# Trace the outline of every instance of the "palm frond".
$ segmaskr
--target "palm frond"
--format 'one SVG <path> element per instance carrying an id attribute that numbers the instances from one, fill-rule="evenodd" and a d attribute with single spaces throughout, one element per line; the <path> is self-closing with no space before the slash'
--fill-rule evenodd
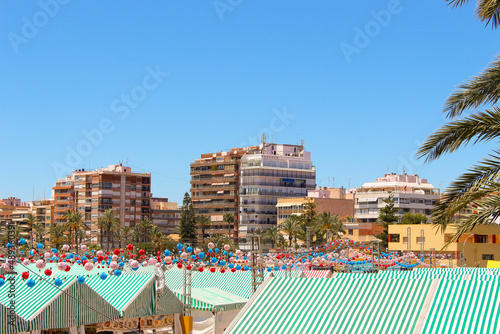
<path id="1" fill-rule="evenodd" d="M 500 109 L 494 106 L 491 111 L 487 110 L 461 119 L 456 119 L 449 122 L 431 134 L 420 148 L 417 154 L 418 158 L 426 157 L 426 163 L 434 160 L 445 154 L 454 152 L 463 146 L 467 145 L 471 142 L 476 145 L 479 142 L 489 141 L 496 139 L 500 136 Z"/>
<path id="2" fill-rule="evenodd" d="M 469 205 L 473 204 L 479 200 L 500 192 L 500 183 L 498 183 L 500 175 L 500 151 L 493 151 L 495 153 L 484 159 L 479 164 L 469 169 L 467 173 L 462 174 L 457 180 L 451 183 L 436 206 L 432 216 L 434 224 L 440 225 L 443 230 L 454 220 L 454 216 Z"/>
<path id="3" fill-rule="evenodd" d="M 446 101 L 444 107 L 443 112 L 446 113 L 448 118 L 454 118 L 460 115 L 466 110 L 475 109 L 486 104 L 493 104 L 497 103 L 500 97 L 500 57 L 496 57 L 496 59 L 484 70 L 477 75 L 473 77 L 465 83 L 459 86 L 455 91 Z"/>
<path id="4" fill-rule="evenodd" d="M 498 28 L 500 24 L 500 0 L 478 0 L 475 11 L 475 13 L 479 21 L 486 22 L 486 26 L 487 25 L 491 24 L 493 29 Z M 446 0 L 450 6 L 454 8 L 462 6 L 469 3 L 469 0 Z"/>

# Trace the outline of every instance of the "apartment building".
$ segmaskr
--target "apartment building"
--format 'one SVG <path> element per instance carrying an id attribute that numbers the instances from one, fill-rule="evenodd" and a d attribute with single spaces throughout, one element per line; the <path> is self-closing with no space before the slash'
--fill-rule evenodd
<path id="1" fill-rule="evenodd" d="M 145 217 L 150 217 L 150 207 L 151 173 L 133 173 L 131 168 L 120 163 L 92 171 L 81 169 L 75 171 L 64 179 L 58 180 L 54 188 L 54 219 L 56 223 L 64 223 L 63 215 L 66 210 L 74 210 L 82 213 L 84 220 L 90 228 L 86 233 L 86 242 L 98 243 L 98 229 L 97 224 L 98 220 L 106 210 L 111 209 L 115 211 L 123 226 L 133 226 Z"/>
<path id="2" fill-rule="evenodd" d="M 54 201 L 49 199 L 40 200 L 29 202 L 31 208 L 30 213 L 34 216 L 38 223 L 44 224 L 45 230 L 45 234 L 43 237 L 44 241 L 48 241 L 50 236 L 50 226 L 54 221 Z"/>
<path id="3" fill-rule="evenodd" d="M 246 234 L 257 229 L 266 229 L 277 225 L 277 208 L 278 198 L 306 197 L 308 191 L 316 188 L 316 170 L 312 163 L 310 152 L 305 151 L 304 145 L 294 145 L 267 143 L 264 135 L 259 147 L 251 150 L 242 157 L 241 162 L 240 216 L 240 237 L 246 238 Z M 244 249 L 248 245 L 239 245 Z"/>
<path id="4" fill-rule="evenodd" d="M 74 176 L 73 174 L 65 177 L 65 178 L 57 180 L 55 186 L 53 187 L 54 209 L 54 222 L 57 224 L 61 224 L 65 223 L 64 215 L 67 210 L 75 210 L 75 203 L 74 180 Z"/>
<path id="5" fill-rule="evenodd" d="M 167 198 L 159 198 L 151 197 L 151 219 L 153 223 L 160 228 L 163 233 L 168 235 L 176 233 L 175 230 L 180 224 L 180 209 L 176 202 L 169 202 Z"/>
<path id="6" fill-rule="evenodd" d="M 248 148 L 234 148 L 230 150 L 213 153 L 202 154 L 200 159 L 196 159 L 190 164 L 191 186 L 191 195 L 193 206 L 197 215 L 205 215 L 209 217 L 212 223 L 210 230 L 205 233 L 228 234 L 231 230 L 230 237 L 238 238 L 238 228 L 240 219 L 239 208 L 241 158 L 251 150 L 259 147 L 250 147 Z M 227 224 L 223 222 L 223 216 L 228 213 L 233 214 L 235 220 L 234 224 Z M 201 240 L 201 231 L 199 231 L 199 236 Z"/>
<path id="7" fill-rule="evenodd" d="M 367 182 L 362 187 L 357 189 L 355 196 L 355 218 L 360 223 L 377 223 L 379 212 L 386 204 L 383 200 L 388 198 L 392 192 L 395 202 L 396 214 L 400 219 L 403 214 L 407 212 L 424 214 L 430 219 L 431 213 L 436 203 L 440 198 L 440 190 L 436 188 L 425 179 L 421 179 L 418 175 L 409 175 L 405 173 L 401 174 L 391 173 L 379 178 L 374 182 Z"/>

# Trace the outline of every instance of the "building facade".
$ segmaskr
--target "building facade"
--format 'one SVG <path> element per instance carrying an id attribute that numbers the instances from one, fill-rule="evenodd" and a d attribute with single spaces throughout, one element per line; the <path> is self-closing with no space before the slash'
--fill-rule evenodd
<path id="1" fill-rule="evenodd" d="M 74 179 L 74 175 L 69 175 L 62 179 L 58 179 L 53 189 L 54 207 L 54 223 L 61 224 L 65 223 L 64 215 L 67 210 L 75 211 L 75 196 Z"/>
<path id="2" fill-rule="evenodd" d="M 422 179 L 417 175 L 398 174 L 392 173 L 378 179 L 374 182 L 365 183 L 362 187 L 357 189 L 355 196 L 355 218 L 360 223 L 377 223 L 380 209 L 387 205 L 383 200 L 388 198 L 391 193 L 394 197 L 395 202 L 394 205 L 397 211 L 396 214 L 400 219 L 403 214 L 407 212 L 424 214 L 430 219 L 431 213 L 436 203 L 440 198 L 440 193 L 439 189 L 433 187 L 426 179 Z"/>
<path id="3" fill-rule="evenodd" d="M 246 238 L 246 234 L 258 229 L 264 229 L 276 226 L 278 222 L 277 209 L 278 198 L 305 197 L 308 191 L 316 188 L 316 170 L 311 161 L 311 153 L 304 150 L 304 145 L 292 145 L 267 143 L 264 135 L 262 142 L 258 148 L 251 150 L 241 158 L 240 220 L 240 237 Z M 246 244 L 241 249 L 246 249 Z"/>
<path id="4" fill-rule="evenodd" d="M 439 255 L 444 255 L 447 260 L 443 263 L 448 266 L 448 262 L 455 266 L 486 267 L 487 261 L 492 260 L 496 261 L 500 260 L 500 226 L 495 224 L 493 225 L 478 225 L 469 232 L 465 233 L 456 241 L 451 243 L 446 247 L 445 246 L 452 238 L 458 229 L 458 225 L 448 225 L 444 232 L 439 227 L 430 224 L 410 225 L 395 224 L 389 226 L 389 251 L 412 251 L 416 253 L 423 254 L 439 253 Z"/>
<path id="5" fill-rule="evenodd" d="M 210 229 L 206 232 L 217 234 L 230 234 L 229 236 L 233 238 L 238 238 L 238 227 L 240 219 L 239 209 L 240 193 L 240 181 L 241 159 L 248 151 L 254 148 L 236 148 L 223 152 L 202 154 L 200 159 L 196 159 L 190 166 L 191 184 L 191 197 L 194 209 L 197 215 L 205 215 L 209 217 L 212 223 Z M 234 224 L 226 224 L 223 220 L 223 216 L 228 213 L 233 214 L 235 220 Z M 199 231 L 199 236 L 201 239 L 201 231 Z"/>
<path id="6" fill-rule="evenodd" d="M 151 219 L 154 224 L 159 227 L 164 234 L 169 235 L 176 233 L 175 230 L 179 226 L 180 222 L 180 209 L 176 202 L 169 202 L 167 198 L 159 198 L 151 197 Z"/>

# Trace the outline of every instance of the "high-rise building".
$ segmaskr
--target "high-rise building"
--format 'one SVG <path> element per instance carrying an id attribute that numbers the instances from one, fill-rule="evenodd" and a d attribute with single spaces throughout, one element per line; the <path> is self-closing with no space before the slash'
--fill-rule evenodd
<path id="1" fill-rule="evenodd" d="M 305 197 L 308 191 L 316 188 L 316 170 L 312 163 L 310 152 L 305 151 L 303 141 L 301 145 L 294 145 L 267 143 L 264 135 L 260 147 L 251 150 L 242 157 L 241 162 L 240 218 L 240 237 L 245 237 L 247 233 L 259 229 L 265 229 L 277 225 L 277 198 L 296 197 Z M 241 245 L 242 249 L 247 249 L 248 244 Z"/>
<path id="2" fill-rule="evenodd" d="M 58 224 L 66 223 L 64 222 L 66 221 L 63 217 L 67 210 L 75 211 L 75 204 L 74 181 L 74 175 L 69 175 L 62 179 L 58 179 L 53 189 L 54 205 L 54 222 Z"/>
<path id="3" fill-rule="evenodd" d="M 250 147 L 248 148 L 235 148 L 224 152 L 202 154 L 200 159 L 196 159 L 190 166 L 191 184 L 191 195 L 193 206 L 197 215 L 205 215 L 209 217 L 212 223 L 210 229 L 205 233 L 228 234 L 234 238 L 238 238 L 239 212 L 240 177 L 241 157 L 250 150 L 259 147 Z M 223 216 L 228 213 L 233 214 L 235 220 L 234 224 L 228 224 L 223 221 Z M 199 236 L 201 241 L 201 230 Z"/>
<path id="4" fill-rule="evenodd" d="M 93 243 L 98 242 L 98 220 L 106 210 L 111 209 L 115 211 L 123 226 L 134 226 L 141 218 L 150 217 L 150 203 L 151 173 L 133 173 L 130 167 L 124 166 L 120 163 L 93 171 L 87 171 L 83 169 L 75 170 L 72 175 L 66 177 L 66 179 L 58 180 L 54 189 L 55 219 L 57 223 L 65 222 L 61 217 L 67 209 L 83 213 L 84 220 L 90 228 L 87 232 L 85 240 Z"/>
<path id="5" fill-rule="evenodd" d="M 43 199 L 35 201 L 29 203 L 31 206 L 31 212 L 37 221 L 37 223 L 43 224 L 45 228 L 45 234 L 40 238 L 44 239 L 39 241 L 43 243 L 49 240 L 50 226 L 54 221 L 54 204 L 53 200 L 47 199 Z M 34 234 L 34 239 L 37 240 L 37 239 Z"/>
<path id="6" fill-rule="evenodd" d="M 401 174 L 391 173 L 379 178 L 374 182 L 367 182 L 362 187 L 357 189 L 355 196 L 355 218 L 360 223 L 376 223 L 378 219 L 380 209 L 385 207 L 386 203 L 382 200 L 389 198 L 390 194 L 394 195 L 396 214 L 400 219 L 403 214 L 407 212 L 423 214 L 430 218 L 433 209 L 435 204 L 440 198 L 440 190 L 427 182 L 427 179 L 422 179 L 417 175 L 409 175 L 405 173 Z"/>

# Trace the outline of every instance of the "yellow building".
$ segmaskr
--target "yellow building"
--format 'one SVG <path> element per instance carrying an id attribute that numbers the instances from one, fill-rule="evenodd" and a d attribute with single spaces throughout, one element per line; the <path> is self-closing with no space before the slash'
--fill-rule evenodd
<path id="1" fill-rule="evenodd" d="M 416 253 L 422 253 L 429 254 L 433 249 L 436 253 L 448 255 L 453 259 L 455 264 L 462 265 L 462 256 L 464 256 L 466 265 L 472 267 L 486 267 L 488 260 L 500 260 L 500 225 L 480 225 L 476 227 L 471 231 L 463 235 L 456 241 L 444 248 L 445 244 L 450 240 L 457 230 L 457 225 L 451 225 L 447 227 L 444 233 L 436 226 L 429 224 L 405 225 L 399 224 L 389 225 L 389 251 L 412 251 Z"/>

